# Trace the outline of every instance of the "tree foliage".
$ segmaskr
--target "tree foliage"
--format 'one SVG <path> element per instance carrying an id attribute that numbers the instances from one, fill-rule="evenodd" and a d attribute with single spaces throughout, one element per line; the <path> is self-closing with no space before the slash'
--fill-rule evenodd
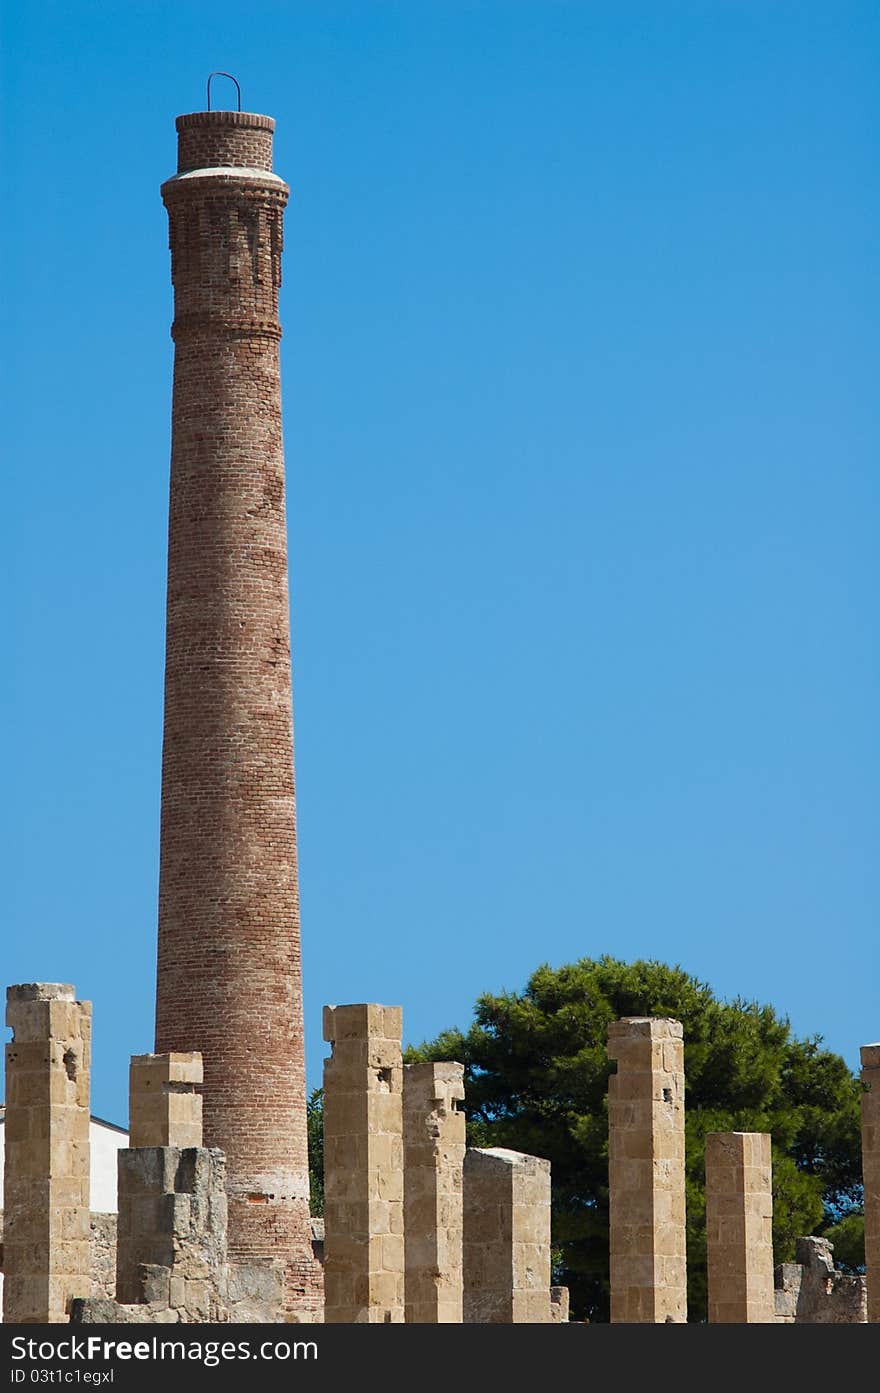
<path id="1" fill-rule="evenodd" d="M 864 1213 L 851 1212 L 825 1228 L 823 1234 L 833 1245 L 835 1265 L 850 1274 L 864 1273 L 866 1264 L 865 1251 L 865 1236 Z"/>
<path id="2" fill-rule="evenodd" d="M 539 967 L 521 993 L 484 994 L 476 1002 L 474 1023 L 466 1032 L 452 1029 L 406 1053 L 406 1060 L 458 1060 L 464 1064 L 469 1145 L 504 1146 L 547 1157 L 552 1164 L 555 1278 L 570 1287 L 573 1318 L 608 1319 L 607 1079 L 613 1068 L 605 1049 L 609 1023 L 623 1016 L 668 1016 L 682 1021 L 685 1044 L 689 1318 L 706 1318 L 704 1139 L 708 1131 L 769 1131 L 773 1138 L 774 1244 L 776 1262 L 793 1260 L 796 1237 L 818 1231 L 857 1209 L 860 1202 L 860 1084 L 840 1057 L 820 1048 L 820 1039 L 797 1039 L 772 1007 L 745 1001 L 721 1002 L 706 985 L 678 968 L 644 960 L 628 964 L 606 956 L 557 968 Z"/>
<path id="3" fill-rule="evenodd" d="M 323 1089 L 314 1089 L 307 1100 L 307 1136 L 310 1183 L 310 1211 L 313 1217 L 322 1217 L 324 1212 L 323 1137 Z"/>

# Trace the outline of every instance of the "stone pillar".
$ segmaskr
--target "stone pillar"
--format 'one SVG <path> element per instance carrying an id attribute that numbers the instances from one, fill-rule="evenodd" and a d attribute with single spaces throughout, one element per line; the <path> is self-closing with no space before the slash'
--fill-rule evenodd
<path id="1" fill-rule="evenodd" d="M 405 1296 L 405 1320 L 411 1323 L 462 1323 L 462 1178 L 465 1149 L 465 1117 L 454 1105 L 464 1098 L 463 1065 L 450 1063 L 419 1063 L 403 1068 Z"/>
<path id="2" fill-rule="evenodd" d="M 880 1042 L 861 1047 L 861 1079 L 867 1090 L 862 1096 L 862 1167 L 863 1171 L 868 1322 L 880 1324 Z"/>
<path id="3" fill-rule="evenodd" d="M 119 1304 L 144 1304 L 176 1311 L 181 1320 L 216 1320 L 224 1309 L 227 1253 L 227 1209 L 224 1153 L 202 1148 L 202 1099 L 195 1089 L 202 1081 L 203 1067 L 200 1053 L 132 1055 L 130 1067 L 130 1148 L 118 1151 L 118 1230 L 117 1237 L 116 1298 Z"/>
<path id="4" fill-rule="evenodd" d="M 146 1304 L 178 1311 L 178 1319 L 205 1321 L 222 1319 L 225 1296 L 227 1225 L 225 1159 L 221 1151 L 198 1147 L 182 1148 L 171 1145 L 123 1149 L 118 1152 L 117 1302 L 121 1304 Z"/>
<path id="5" fill-rule="evenodd" d="M 176 1146 L 181 1148 L 202 1146 L 202 1097 L 195 1089 L 203 1080 L 202 1058 L 198 1052 L 185 1053 L 148 1054 L 131 1057 L 129 1101 L 129 1140 L 131 1148 Z"/>
<path id="6" fill-rule="evenodd" d="M 6 1019 L 15 1036 L 6 1047 L 4 1286 L 4 1320 L 10 1323 L 64 1323 L 67 1319 L 72 1299 L 90 1295 L 89 1236 L 90 1183 L 89 1104 L 91 1038 L 91 1003 L 76 1001 L 72 985 L 38 983 L 8 987 Z"/>
<path id="7" fill-rule="evenodd" d="M 278 307 L 286 184 L 272 169 L 273 118 L 261 114 L 216 110 L 178 116 L 178 169 L 161 187 L 169 219 L 175 343 L 169 521 L 155 1050 L 203 1053 L 204 1143 L 227 1154 L 230 1257 L 238 1264 L 286 1268 L 286 1314 L 312 1312 L 320 1301 L 320 1276 L 311 1249 L 293 746 L 284 455 L 280 390 Z"/>
<path id="8" fill-rule="evenodd" d="M 464 1212 L 463 1235 L 464 1288 L 463 1315 L 465 1323 L 548 1323 L 552 1321 L 550 1282 L 550 1161 L 499 1148 L 466 1150 L 464 1165 Z"/>
<path id="9" fill-rule="evenodd" d="M 324 1062 L 324 1151 L 325 1223 L 324 1256 L 325 1322 L 403 1322 L 404 1312 L 403 1145 L 402 1108 L 401 1008 L 369 1004 L 324 1007 L 324 1038 L 332 1045 L 332 1056 Z"/>
<path id="10" fill-rule="evenodd" d="M 658 1018 L 622 1018 L 609 1027 L 608 1054 L 619 1066 L 608 1082 L 611 1322 L 655 1323 L 687 1321 L 684 1138 L 684 1082 L 682 1026 L 678 1021 Z"/>
<path id="11" fill-rule="evenodd" d="M 728 1133 L 708 1133 L 705 1139 L 706 1223 L 708 1278 L 708 1321 L 722 1323 L 771 1323 L 775 1321 L 774 1271 L 772 1236 L 772 1183 L 771 1136 L 766 1133 Z"/>

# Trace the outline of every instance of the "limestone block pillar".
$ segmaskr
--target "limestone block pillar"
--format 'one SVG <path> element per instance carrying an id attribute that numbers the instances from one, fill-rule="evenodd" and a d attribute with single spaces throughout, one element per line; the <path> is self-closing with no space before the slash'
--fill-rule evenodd
<path id="1" fill-rule="evenodd" d="M 132 1055 L 130 1068 L 129 1115 L 129 1139 L 131 1148 L 172 1146 L 181 1147 L 200 1147 L 202 1143 L 202 1096 L 195 1090 L 203 1081 L 202 1055 L 198 1052 Z"/>
<path id="2" fill-rule="evenodd" d="M 775 1304 L 772 1232 L 772 1181 L 771 1138 L 768 1133 L 707 1133 L 705 1144 L 707 1260 L 708 1266 L 708 1321 L 720 1323 L 771 1323 L 775 1321 Z"/>
<path id="3" fill-rule="evenodd" d="M 221 1318 L 225 1295 L 227 1248 L 226 1160 L 221 1150 L 197 1147 L 155 1146 L 119 1150 L 118 1157 L 117 1303 L 124 1304 L 151 1304 L 184 1312 L 178 1318 L 205 1321 Z"/>
<path id="4" fill-rule="evenodd" d="M 4 1320 L 11 1323 L 64 1323 L 68 1318 L 70 1301 L 91 1294 L 89 1262 L 89 1104 L 92 1003 L 76 1001 L 72 985 L 36 983 L 8 987 L 6 1019 L 15 1036 L 6 1049 L 4 1288 Z"/>
<path id="5" fill-rule="evenodd" d="M 500 1148 L 466 1150 L 464 1165 L 464 1220 L 463 1231 L 464 1289 L 463 1311 L 465 1323 L 549 1323 L 553 1320 L 550 1290 L 550 1161 Z"/>
<path id="6" fill-rule="evenodd" d="M 412 1323 L 462 1323 L 462 1180 L 465 1149 L 465 1117 L 454 1106 L 464 1098 L 463 1067 L 460 1063 L 445 1062 L 408 1065 L 403 1070 L 405 1292 L 405 1320 Z"/>
<path id="7" fill-rule="evenodd" d="M 403 1131 L 402 1105 L 401 1008 L 370 1004 L 324 1007 L 324 1038 L 332 1044 L 332 1056 L 324 1062 L 324 1147 L 325 1237 L 324 1256 L 325 1322 L 400 1322 L 404 1321 Z"/>
<path id="8" fill-rule="evenodd" d="M 207 1319 L 221 1308 L 224 1297 L 227 1233 L 226 1167 L 222 1151 L 202 1148 L 202 1098 L 196 1091 L 204 1076 L 200 1052 L 171 1052 L 130 1057 L 130 1147 L 118 1152 L 117 1300 L 122 1304 L 160 1303 L 187 1313 L 187 1318 Z"/>
<path id="9" fill-rule="evenodd" d="M 861 1047 L 861 1079 L 867 1090 L 862 1097 L 862 1165 L 863 1171 L 868 1322 L 880 1323 L 880 1042 Z"/>
<path id="10" fill-rule="evenodd" d="M 617 1072 L 608 1079 L 611 1322 L 647 1323 L 686 1322 L 686 1301 L 684 1081 L 682 1025 L 676 1020 L 656 1018 L 623 1018 L 609 1026 L 608 1055 L 617 1062 Z"/>

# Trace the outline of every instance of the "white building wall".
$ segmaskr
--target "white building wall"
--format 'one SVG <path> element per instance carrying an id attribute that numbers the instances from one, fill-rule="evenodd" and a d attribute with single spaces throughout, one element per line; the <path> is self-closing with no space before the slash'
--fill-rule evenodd
<path id="1" fill-rule="evenodd" d="M 92 1117 L 90 1121 L 90 1184 L 91 1188 L 90 1209 L 94 1212 L 117 1212 L 117 1151 L 128 1146 L 128 1134 L 99 1119 Z M 0 1121 L 0 1210 L 3 1206 L 3 1186 L 5 1166 L 5 1127 Z"/>

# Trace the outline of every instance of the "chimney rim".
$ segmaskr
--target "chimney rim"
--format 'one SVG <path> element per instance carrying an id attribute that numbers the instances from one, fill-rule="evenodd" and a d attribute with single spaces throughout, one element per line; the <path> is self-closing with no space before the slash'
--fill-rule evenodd
<path id="1" fill-rule="evenodd" d="M 175 120 L 175 127 L 178 132 L 195 128 L 232 126 L 247 129 L 260 129 L 274 133 L 276 123 L 274 118 L 264 114 L 232 110 L 212 110 L 195 111 L 178 115 Z"/>

